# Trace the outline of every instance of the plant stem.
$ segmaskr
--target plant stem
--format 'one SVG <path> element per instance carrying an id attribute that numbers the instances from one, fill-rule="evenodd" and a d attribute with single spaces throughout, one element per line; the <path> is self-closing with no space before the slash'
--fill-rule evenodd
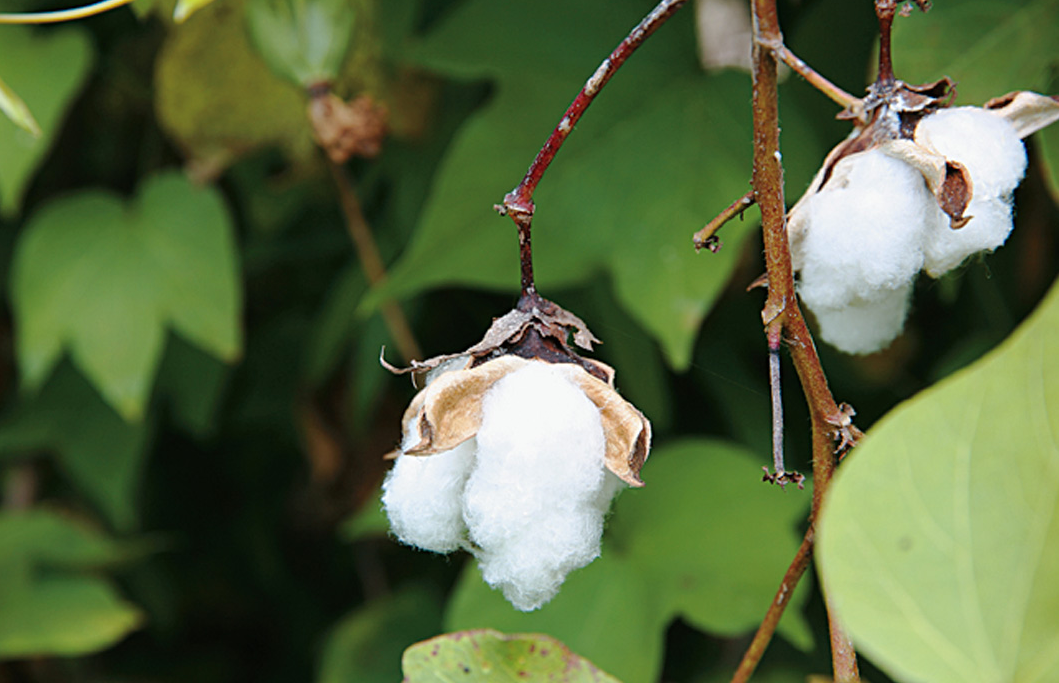
<path id="1" fill-rule="evenodd" d="M 346 220 L 347 229 L 354 244 L 361 264 L 370 284 L 375 288 L 386 280 L 386 271 L 370 228 L 365 218 L 358 198 L 342 167 L 328 160 L 328 164 L 340 197 L 341 204 Z M 400 353 L 406 363 L 423 357 L 407 319 L 397 302 L 391 299 L 386 299 L 379 305 L 384 322 Z"/>
<path id="2" fill-rule="evenodd" d="M 839 619 L 830 600 L 825 598 L 827 612 L 830 626 L 830 640 L 831 644 L 834 679 L 834 683 L 854 683 L 860 680 L 856 654 L 852 643 L 841 627 Z"/>
<path id="3" fill-rule="evenodd" d="M 814 529 L 811 523 L 796 554 L 790 564 L 777 591 L 774 599 L 732 678 L 730 683 L 744 683 L 749 680 L 766 649 L 794 590 L 810 563 L 814 544 Z"/>
<path id="4" fill-rule="evenodd" d="M 753 91 L 754 155 L 753 186 L 756 200 L 761 210 L 766 265 L 768 276 L 768 296 L 761 315 L 770 341 L 780 334 L 786 340 L 810 410 L 813 452 L 813 501 L 810 516 L 810 530 L 802 544 L 812 545 L 812 526 L 817 518 L 836 464 L 835 437 L 842 434 L 843 443 L 855 433 L 849 419 L 849 411 L 841 409 L 832 396 L 811 336 L 797 302 L 786 225 L 782 167 L 779 150 L 777 63 L 773 48 L 782 44 L 775 0 L 752 0 L 754 34 L 753 57 Z M 740 668 L 756 666 L 779 620 L 774 611 L 782 613 L 783 605 L 772 605 Z M 848 658 L 853 656 L 852 648 L 832 652 L 836 676 L 841 671 L 848 681 L 857 681 L 856 672 L 848 667 Z M 834 643 L 848 642 L 837 621 L 832 619 L 828 621 Z"/>
<path id="5" fill-rule="evenodd" d="M 0 24 L 38 24 L 57 23 L 90 17 L 131 3 L 133 0 L 102 0 L 102 1 L 85 6 L 65 10 L 29 13 L 6 13 L 0 14 Z"/>
<path id="6" fill-rule="evenodd" d="M 693 243 L 697 251 L 706 248 L 713 252 L 719 251 L 721 244 L 715 233 L 724 225 L 737 216 L 741 217 L 744 211 L 755 203 L 754 192 L 752 189 L 731 204 L 693 236 Z"/>
<path id="7" fill-rule="evenodd" d="M 889 86 L 894 82 L 894 76 L 891 53 L 891 32 L 894 16 L 896 12 L 896 0 L 875 0 L 875 10 L 879 21 L 880 31 L 879 63 L 877 81 L 880 87 Z"/>
<path id="8" fill-rule="evenodd" d="M 856 118 L 862 118 L 863 112 L 863 99 L 854 96 L 844 90 L 813 69 L 790 50 L 782 41 L 770 47 L 774 55 L 833 101 L 846 109 Z"/>
<path id="9" fill-rule="evenodd" d="M 533 299 L 536 295 L 533 277 L 530 230 L 534 211 L 533 194 L 544 173 L 584 112 L 601 90 L 634 51 L 684 4 L 687 0 L 662 0 L 628 35 L 600 65 L 584 85 L 534 159 L 522 181 L 504 197 L 503 203 L 493 207 L 502 215 L 511 216 L 519 230 L 522 295 L 524 299 Z"/>

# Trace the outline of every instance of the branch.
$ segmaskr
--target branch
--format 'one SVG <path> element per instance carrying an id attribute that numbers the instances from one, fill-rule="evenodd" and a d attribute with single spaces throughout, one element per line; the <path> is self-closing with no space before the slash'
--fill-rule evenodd
<path id="1" fill-rule="evenodd" d="M 848 412 L 839 407 L 831 393 L 811 336 L 797 302 L 786 224 L 782 166 L 779 151 L 777 63 L 773 50 L 782 43 L 775 0 L 752 0 L 754 34 L 753 57 L 753 91 L 754 155 L 753 186 L 756 200 L 761 210 L 766 266 L 768 277 L 768 295 L 761 317 L 770 341 L 781 337 L 786 340 L 808 404 L 811 418 L 813 454 L 813 495 L 810 524 L 817 518 L 836 464 L 835 439 L 853 430 Z M 782 606 L 771 608 L 743 662 L 752 671 L 760 659 L 779 619 L 778 615 L 771 619 L 772 611 L 782 611 Z M 850 674 L 844 659 L 847 653 L 833 649 L 833 664 L 836 673 Z M 846 640 L 836 620 L 829 620 L 833 643 Z M 802 544 L 812 546 L 812 534 L 808 533 Z M 845 680 L 857 681 L 855 670 Z"/>
<path id="2" fill-rule="evenodd" d="M 329 160 L 328 165 L 337 188 L 346 220 L 347 229 L 354 244 L 363 269 L 371 285 L 378 286 L 386 279 L 386 271 L 370 228 L 363 214 L 359 200 L 342 167 Z M 399 305 L 393 299 L 386 299 L 379 305 L 384 322 L 400 353 L 406 363 L 423 357 L 407 319 Z"/>
<path id="3" fill-rule="evenodd" d="M 535 206 L 531 198 L 543 175 L 566 139 L 595 97 L 634 51 L 684 4 L 687 0 L 662 0 L 629 34 L 600 65 L 584 85 L 538 153 L 521 182 L 504 197 L 503 203 L 493 206 L 498 213 L 511 216 L 519 231 L 522 296 L 520 307 L 539 298 L 536 292 L 533 277 L 530 229 Z"/>
<path id="4" fill-rule="evenodd" d="M 715 253 L 722 247 L 720 240 L 716 236 L 716 232 L 725 224 L 737 216 L 741 218 L 744 211 L 755 203 L 754 191 L 750 190 L 744 195 L 732 203 L 717 216 L 709 222 L 700 230 L 694 234 L 693 241 L 696 251 L 706 248 Z"/>
<path id="5" fill-rule="evenodd" d="M 96 3 L 85 6 L 64 10 L 44 12 L 26 13 L 8 13 L 0 14 L 0 24 L 38 24 L 57 23 L 90 17 L 131 3 L 134 0 L 103 0 Z"/>

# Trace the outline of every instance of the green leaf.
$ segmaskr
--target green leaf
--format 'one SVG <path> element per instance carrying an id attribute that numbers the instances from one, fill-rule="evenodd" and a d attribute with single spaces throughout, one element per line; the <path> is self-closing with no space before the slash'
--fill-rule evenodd
<path id="1" fill-rule="evenodd" d="M 35 390 L 41 386 L 65 350 L 111 405 L 128 420 L 142 417 L 163 347 L 167 326 L 226 362 L 235 360 L 241 352 L 240 297 L 238 271 L 229 216 L 219 195 L 211 189 L 194 187 L 181 175 L 169 174 L 148 179 L 136 201 L 127 210 L 118 198 L 103 192 L 86 192 L 50 203 L 34 217 L 17 244 L 12 271 L 12 296 L 17 326 L 17 353 L 25 387 Z"/>
<path id="2" fill-rule="evenodd" d="M 349 47 L 357 14 L 355 5 L 349 0 L 251 0 L 247 6 L 247 24 L 251 40 L 264 60 L 275 73 L 301 87 L 307 87 L 324 82 L 333 82 L 338 75 Z"/>
<path id="3" fill-rule="evenodd" d="M 342 619 L 331 632 L 324 647 L 317 683 L 393 683 L 400 678 L 402 653 L 406 645 L 432 636 L 441 629 L 441 609 L 438 597 L 421 588 L 404 589 L 393 596 L 370 603 Z"/>
<path id="4" fill-rule="evenodd" d="M 1059 62 L 1059 0 L 1009 0 L 1005 2 L 993 2 L 989 0 L 965 0 L 961 2 L 937 2 L 926 15 L 918 12 L 907 18 L 898 18 L 895 23 L 892 46 L 895 72 L 898 77 L 910 83 L 930 82 L 947 75 L 958 83 L 959 103 L 982 105 L 988 99 L 1016 90 L 1045 91 Z"/>
<path id="5" fill-rule="evenodd" d="M 121 599 L 108 580 L 76 571 L 119 559 L 123 553 L 118 546 L 90 529 L 50 512 L 36 510 L 24 513 L 4 513 L 0 517 L 0 658 L 81 655 L 109 647 L 139 625 L 143 618 L 138 609 Z"/>
<path id="6" fill-rule="evenodd" d="M 487 588 L 475 567 L 467 567 L 448 606 L 446 629 L 493 628 L 508 631 L 546 631 L 628 683 L 649 683 L 660 676 L 666 626 L 678 615 L 700 629 L 729 637 L 750 632 L 760 621 L 800 543 L 793 524 L 806 514 L 807 496 L 761 484 L 760 464 L 742 449 L 724 442 L 691 440 L 656 448 L 643 472 L 647 487 L 623 492 L 615 504 L 600 558 L 568 577 L 557 597 L 535 613 L 516 612 L 498 593 Z M 780 632 L 805 649 L 813 642 L 800 608 L 808 593 L 797 591 L 779 628 Z"/>
<path id="7" fill-rule="evenodd" d="M 188 155 L 203 163 L 211 163 L 223 169 L 234 156 L 259 147 L 277 145 L 296 158 L 307 158 L 315 149 L 305 114 L 305 97 L 298 88 L 275 77 L 249 44 L 244 23 L 244 0 L 225 0 L 208 5 L 188 18 L 178 29 L 169 32 L 157 58 L 155 74 L 155 108 L 159 124 Z"/>
<path id="8" fill-rule="evenodd" d="M 29 181 L 53 143 L 66 110 L 86 79 L 92 62 L 92 49 L 86 35 L 79 28 L 71 27 L 43 32 L 22 27 L 6 26 L 0 43 L 0 78 L 5 84 L 0 90 L 19 93 L 39 124 L 39 132 L 35 135 L 6 117 L 0 117 L 0 213 L 10 218 L 18 213 Z"/>
<path id="9" fill-rule="evenodd" d="M 600 670 L 589 661 L 574 653 L 560 641 L 547 635 L 531 634 L 506 635 L 495 631 L 485 629 L 446 634 L 407 648 L 402 661 L 406 683 L 447 683 L 454 680 L 481 683 L 500 680 L 525 681 L 529 683 L 618 683 L 617 679 Z"/>
<path id="10" fill-rule="evenodd" d="M 601 270 L 610 271 L 621 304 L 660 342 L 672 366 L 685 369 L 699 324 L 731 273 L 748 230 L 732 230 L 725 249 L 717 255 L 696 255 L 690 245 L 691 232 L 749 188 L 751 143 L 748 78 L 732 73 L 707 76 L 696 70 L 691 14 L 677 16 L 633 56 L 592 105 L 546 175 L 537 193 L 534 241 L 538 286 L 543 292 L 585 281 Z M 513 225 L 498 218 L 491 208 L 518 182 L 550 130 L 595 67 L 640 19 L 645 9 L 640 2 L 569 2 L 499 3 L 479 0 L 459 6 L 430 34 L 415 54 L 426 66 L 458 78 L 492 77 L 497 89 L 487 106 L 468 120 L 447 154 L 409 249 L 393 267 L 387 287 L 368 300 L 376 304 L 385 295 L 407 296 L 441 284 L 461 284 L 496 289 L 514 289 L 518 282 L 517 247 Z M 481 28 L 515 26 L 537 40 L 514 41 L 503 31 Z"/>
<path id="11" fill-rule="evenodd" d="M 137 497 L 146 449 L 152 430 L 150 422 L 128 423 L 115 413 L 81 375 L 65 363 L 57 369 L 53 376 L 37 395 L 18 404 L 0 419 L 0 457 L 16 458 L 40 450 L 50 451 L 74 485 L 90 499 L 116 528 L 125 530 L 134 527 L 137 517 Z"/>
<path id="12" fill-rule="evenodd" d="M 820 524 L 818 555 L 823 581 L 856 646 L 899 680 L 932 682 L 1039 681 L 1059 680 L 1059 447 L 1059 286 L 1054 285 L 1042 304 L 1002 345 L 981 360 L 900 405 L 873 428 L 835 478 Z"/>

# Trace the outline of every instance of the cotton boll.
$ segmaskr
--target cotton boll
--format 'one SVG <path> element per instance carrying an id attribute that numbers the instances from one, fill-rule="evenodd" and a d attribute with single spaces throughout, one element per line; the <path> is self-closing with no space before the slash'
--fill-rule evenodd
<path id="1" fill-rule="evenodd" d="M 972 180 L 974 196 L 982 198 L 1006 196 L 1012 192 L 1022 179 L 1027 163 L 1025 148 L 1014 126 L 1003 118 L 976 107 L 961 107 L 941 110 L 920 120 L 915 132 L 916 142 L 934 150 L 948 159 L 963 164 L 969 172 Z"/>
<path id="2" fill-rule="evenodd" d="M 799 274 L 799 294 L 813 310 L 842 308 L 854 300 L 875 300 L 881 290 L 898 290 L 911 281 L 923 264 L 923 237 L 925 228 L 939 220 L 937 206 L 920 173 L 910 166 L 876 149 L 842 158 L 836 165 L 831 177 L 820 192 L 810 197 L 803 210 L 808 212 L 806 228 L 796 250 L 795 261 Z"/>
<path id="3" fill-rule="evenodd" d="M 893 290 L 886 290 L 872 300 L 858 300 L 839 307 L 810 307 L 819 322 L 820 337 L 843 352 L 854 354 L 874 353 L 886 347 L 900 334 L 907 314 L 912 284 Z"/>
<path id="4" fill-rule="evenodd" d="M 384 481 L 382 503 L 395 535 L 404 543 L 435 552 L 448 553 L 465 545 L 466 529 L 462 515 L 463 491 L 475 459 L 475 441 L 471 439 L 448 451 L 428 456 L 400 455 Z M 417 423 L 413 423 L 410 433 L 415 431 Z"/>
<path id="5" fill-rule="evenodd" d="M 928 232 L 924 250 L 925 256 L 924 269 L 931 277 L 938 278 L 959 265 L 968 257 L 978 252 L 995 250 L 1005 242 L 1013 227 L 1010 199 L 992 197 L 978 199 L 977 192 L 964 214 L 973 218 L 959 230 L 953 230 L 946 221 L 932 227 Z"/>
<path id="6" fill-rule="evenodd" d="M 568 371 L 584 372 L 575 365 L 532 363 L 502 378 L 490 389 L 482 404 L 482 423 L 477 436 L 477 465 L 466 486 L 464 515 L 485 581 L 502 592 L 516 608 L 526 611 L 535 609 L 551 599 L 568 573 L 591 562 L 598 555 L 603 524 L 610 497 L 601 495 L 608 484 L 604 467 L 605 439 L 599 410 L 567 376 Z"/>

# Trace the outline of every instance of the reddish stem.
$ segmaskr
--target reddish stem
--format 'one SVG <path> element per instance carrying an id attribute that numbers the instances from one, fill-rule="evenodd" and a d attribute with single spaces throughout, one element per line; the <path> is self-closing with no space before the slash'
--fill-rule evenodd
<path id="1" fill-rule="evenodd" d="M 662 0 L 629 34 L 600 65 L 587 81 L 535 158 L 522 181 L 504 197 L 503 203 L 494 207 L 502 215 L 510 215 L 518 226 L 520 243 L 521 281 L 523 298 L 536 296 L 533 278 L 530 229 L 535 206 L 531 198 L 544 173 L 583 114 L 599 92 L 634 51 L 684 4 L 687 0 Z"/>
<path id="2" fill-rule="evenodd" d="M 777 63 L 771 47 L 782 44 L 775 0 L 752 0 L 754 34 L 753 61 L 753 96 L 754 154 L 753 187 L 761 213 L 768 283 L 768 296 L 761 316 L 770 342 L 780 335 L 786 340 L 810 410 L 813 452 L 813 499 L 810 521 L 811 526 L 817 518 L 836 465 L 835 440 L 837 434 L 856 433 L 849 421 L 849 414 L 837 405 L 831 393 L 810 334 L 797 302 L 786 223 L 782 165 L 780 161 L 777 76 Z M 762 655 L 785 604 L 772 605 L 739 671 L 753 670 Z M 849 662 L 854 655 L 851 648 L 832 652 L 835 675 L 841 674 L 849 681 L 857 681 L 855 665 L 850 671 Z M 848 642 L 836 620 L 828 620 L 833 642 Z M 813 544 L 811 532 L 802 544 Z"/>
<path id="3" fill-rule="evenodd" d="M 880 86 L 892 84 L 894 80 L 891 52 L 891 39 L 892 25 L 896 10 L 896 0 L 875 0 L 875 10 L 879 21 L 880 31 L 880 40 L 879 63 L 877 82 Z"/>

